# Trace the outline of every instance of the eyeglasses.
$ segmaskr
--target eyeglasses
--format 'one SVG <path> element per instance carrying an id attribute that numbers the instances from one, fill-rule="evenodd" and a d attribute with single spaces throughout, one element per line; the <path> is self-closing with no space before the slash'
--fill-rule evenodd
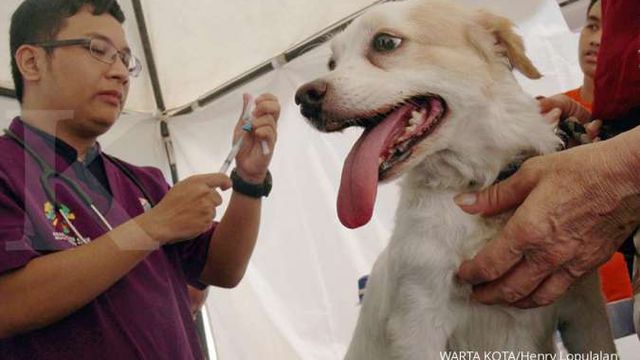
<path id="1" fill-rule="evenodd" d="M 52 48 L 68 46 L 82 46 L 89 50 L 90 54 L 96 59 L 107 64 L 114 64 L 117 60 L 119 58 L 127 68 L 130 76 L 137 77 L 140 73 L 142 69 L 140 60 L 128 52 L 119 50 L 107 40 L 98 38 L 87 38 L 83 39 L 79 39 L 59 40 L 43 42 L 36 42 L 29 44 L 46 48 Z"/>

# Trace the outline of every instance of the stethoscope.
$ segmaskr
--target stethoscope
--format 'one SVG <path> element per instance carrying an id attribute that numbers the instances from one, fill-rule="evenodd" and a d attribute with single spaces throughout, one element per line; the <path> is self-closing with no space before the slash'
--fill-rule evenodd
<path id="1" fill-rule="evenodd" d="M 54 207 L 54 211 L 61 215 L 64 221 L 72 231 L 79 241 L 85 244 L 89 243 L 89 239 L 82 236 L 78 230 L 69 219 L 62 206 L 56 199 L 53 189 L 49 185 L 50 178 L 57 178 L 67 185 L 81 200 L 85 205 L 91 209 L 108 231 L 114 230 L 112 226 L 102 213 L 98 210 L 93 201 L 72 179 L 65 175 L 57 172 L 42 159 L 39 155 L 14 133 L 8 129 L 4 129 L 4 133 L 10 138 L 19 144 L 36 161 L 42 172 L 39 179 L 42 187 L 48 199 Z M 155 205 L 145 188 L 135 175 L 118 160 L 104 153 L 102 154 L 110 161 L 132 181 L 141 192 L 151 207 Z"/>

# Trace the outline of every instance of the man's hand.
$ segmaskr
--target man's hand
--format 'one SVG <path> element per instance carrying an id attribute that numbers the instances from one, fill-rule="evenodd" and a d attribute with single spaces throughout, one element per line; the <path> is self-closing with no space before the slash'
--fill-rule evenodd
<path id="1" fill-rule="evenodd" d="M 518 207 L 499 237 L 484 247 L 475 258 L 462 264 L 458 274 L 460 279 L 474 285 L 473 299 L 488 304 L 509 304 L 524 308 L 548 305 L 560 297 L 574 281 L 606 261 L 640 222 L 640 177 L 637 145 L 630 145 L 639 137 L 637 132 L 632 136 L 624 136 L 528 160 L 518 172 L 508 179 L 477 194 L 464 194 L 457 197 L 456 201 L 464 211 L 473 214 L 493 215 Z"/>
<path id="2" fill-rule="evenodd" d="M 541 114 L 545 115 L 550 122 L 554 123 L 561 119 L 572 117 L 576 117 L 582 124 L 586 123 L 590 120 L 591 116 L 590 112 L 579 103 L 564 94 L 560 94 L 548 97 L 537 97 Z"/>
<path id="3" fill-rule="evenodd" d="M 541 113 L 549 123 L 556 124 L 562 119 L 573 117 L 583 124 L 587 132 L 587 135 L 591 138 L 593 142 L 599 141 L 599 134 L 602 123 L 601 120 L 591 120 L 591 115 L 589 111 L 580 104 L 567 96 L 563 94 L 560 94 L 549 97 L 537 97 Z"/>
<path id="4" fill-rule="evenodd" d="M 190 177 L 176 184 L 153 209 L 139 216 L 138 222 L 145 232 L 162 245 L 191 239 L 208 230 L 216 214 L 215 208 L 222 203 L 222 199 L 216 188 L 225 190 L 231 187 L 231 180 L 224 174 L 204 174 Z"/>
<path id="5" fill-rule="evenodd" d="M 239 120 L 234 132 L 234 142 L 241 136 L 245 136 L 241 149 L 236 157 L 236 168 L 240 177 L 246 181 L 253 183 L 262 183 L 266 176 L 269 164 L 273 155 L 275 145 L 277 138 L 277 121 L 279 117 L 280 107 L 278 100 L 273 94 L 263 94 L 255 100 L 256 106 L 252 113 L 253 119 L 252 123 L 253 127 L 252 131 L 248 133 L 241 129 L 244 124 L 242 119 Z M 268 146 L 269 150 L 268 154 L 263 153 L 263 140 Z M 243 111 L 248 105 L 248 96 L 244 95 Z"/>

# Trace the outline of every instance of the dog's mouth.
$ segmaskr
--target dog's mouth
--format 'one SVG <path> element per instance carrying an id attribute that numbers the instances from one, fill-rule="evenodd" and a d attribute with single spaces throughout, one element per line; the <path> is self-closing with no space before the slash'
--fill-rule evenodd
<path id="1" fill-rule="evenodd" d="M 338 215 L 343 225 L 352 228 L 360 227 L 368 222 L 372 216 L 377 190 L 378 182 L 389 177 L 393 170 L 410 159 L 416 146 L 435 131 L 445 117 L 447 110 L 445 101 L 437 95 L 414 97 L 398 104 L 384 114 L 356 120 L 352 123 L 365 126 L 365 131 L 352 148 L 344 164 L 338 201 Z"/>

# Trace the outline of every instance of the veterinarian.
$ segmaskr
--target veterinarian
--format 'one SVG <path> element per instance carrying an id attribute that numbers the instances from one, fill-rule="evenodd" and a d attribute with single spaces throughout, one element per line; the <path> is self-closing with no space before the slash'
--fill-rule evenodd
<path id="1" fill-rule="evenodd" d="M 489 304 L 506 303 L 525 308 L 550 304 L 561 296 L 574 281 L 606 261 L 640 223 L 640 126 L 640 96 L 640 9 L 634 0 L 602 1 L 603 35 L 595 82 L 594 118 L 603 119 L 603 130 L 607 127 L 609 133 L 621 133 L 610 139 L 529 160 L 514 176 L 479 193 L 459 195 L 455 200 L 465 212 L 489 216 L 517 208 L 500 237 L 488 244 L 475 258 L 462 264 L 458 274 L 460 279 L 474 285 L 473 297 L 478 301 Z M 574 115 L 586 119 L 588 112 L 566 97 L 552 97 L 540 102 L 544 111 L 556 107 L 563 109 L 565 116 Z M 637 295 L 640 280 L 636 272 L 634 290 Z"/>
<path id="2" fill-rule="evenodd" d="M 595 80 L 594 82 L 597 60 L 597 55 L 600 47 L 602 31 L 601 14 L 601 5 L 600 0 L 591 0 L 587 9 L 586 22 L 585 26 L 581 30 L 578 50 L 579 62 L 580 67 L 583 73 L 583 84 L 578 88 L 565 92 L 566 95 L 578 102 L 584 107 L 590 111 L 592 110 L 593 95 L 595 86 Z"/>
<path id="3" fill-rule="evenodd" d="M 259 226 L 261 199 L 270 189 L 268 166 L 272 155 L 264 156 L 260 144 L 263 140 L 273 149 L 279 112 L 278 99 L 268 94 L 256 98 L 254 131 L 246 135 L 232 175 L 234 190 L 225 215 L 216 227 L 212 221 L 221 202 L 219 192 L 232 186 L 230 179 L 221 173 L 192 176 L 170 189 L 159 169 L 133 166 L 104 153 L 95 139 L 109 130 L 119 116 L 125 102 L 130 83 L 140 70 L 140 62 L 130 53 L 123 27 L 124 16 L 116 0 L 25 0 L 13 15 L 10 30 L 12 65 L 17 97 L 21 103 L 21 116 L 13 120 L 6 135 L 0 138 L 0 329 L 0 359 L 203 359 L 189 306 L 186 282 L 201 289 L 208 285 L 234 287 L 241 280 L 255 244 Z"/>

